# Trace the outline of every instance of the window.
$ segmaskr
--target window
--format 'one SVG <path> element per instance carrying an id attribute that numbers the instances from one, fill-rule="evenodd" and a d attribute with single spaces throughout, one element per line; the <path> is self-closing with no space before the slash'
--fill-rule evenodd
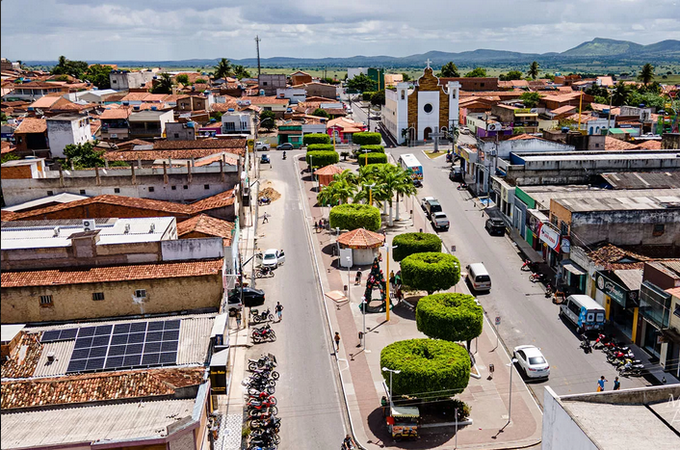
<path id="1" fill-rule="evenodd" d="M 115 80 L 112 80 L 112 84 L 117 84 L 117 80 L 113 79 Z"/>
<path id="2" fill-rule="evenodd" d="M 172 187 L 171 185 L 171 190 L 176 190 L 177 187 L 173 185 Z"/>
<path id="3" fill-rule="evenodd" d="M 120 188 L 114 188 L 114 193 L 120 193 Z"/>
<path id="4" fill-rule="evenodd" d="M 43 306 L 52 306 L 53 304 L 53 300 L 52 295 L 43 295 L 45 296 L 40 296 L 40 305 Z"/>
<path id="5" fill-rule="evenodd" d="M 82 195 L 86 195 L 86 190 L 82 189 L 80 191 L 81 196 Z"/>
<path id="6" fill-rule="evenodd" d="M 575 303 L 573 301 L 569 303 L 568 308 L 578 317 L 580 314 L 580 306 Z"/>
<path id="7" fill-rule="evenodd" d="M 665 228 L 665 224 L 654 224 L 653 232 L 653 236 L 660 236 L 664 234 Z"/>
<path id="8" fill-rule="evenodd" d="M 674 310 L 673 314 L 678 317 L 680 317 L 680 302 L 676 303 L 675 302 Z"/>
<path id="9" fill-rule="evenodd" d="M 204 189 L 207 190 L 211 189 L 210 188 L 210 186 L 211 185 L 208 184 L 204 185 Z"/>
<path id="10" fill-rule="evenodd" d="M 189 189 L 188 188 L 188 185 L 184 185 L 183 188 L 185 190 Z"/>
<path id="11" fill-rule="evenodd" d="M 52 191 L 47 191 L 47 196 L 54 196 L 54 192 Z"/>
<path id="12" fill-rule="evenodd" d="M 104 293 L 102 292 L 96 292 L 92 294 L 92 297 L 93 301 L 99 301 L 104 300 Z"/>
<path id="13" fill-rule="evenodd" d="M 482 82 L 481 84 L 480 82 L 480 87 L 484 87 L 485 85 L 486 84 Z"/>
<path id="14" fill-rule="evenodd" d="M 179 133 L 174 133 L 174 138 L 178 138 L 177 139 L 179 138 Z"/>
<path id="15" fill-rule="evenodd" d="M 401 100 L 404 100 L 405 98 L 405 91 L 402 90 L 401 93 Z"/>
<path id="16" fill-rule="evenodd" d="M 148 188 L 149 193 L 150 192 L 154 192 L 155 190 L 156 189 L 152 186 Z"/>
<path id="17" fill-rule="evenodd" d="M 267 86 L 268 84 L 268 82 L 263 82 L 263 86 Z"/>
<path id="18" fill-rule="evenodd" d="M 226 131 L 235 131 L 235 123 L 231 122 L 225 122 L 224 125 Z"/>
<path id="19" fill-rule="evenodd" d="M 433 106 L 429 103 L 428 103 L 424 105 L 424 112 L 429 114 L 430 113 L 432 112 L 433 108 Z"/>
<path id="20" fill-rule="evenodd" d="M 137 289 L 139 290 L 135 290 L 135 292 L 134 296 L 137 298 L 146 298 L 147 294 L 145 289 Z"/>

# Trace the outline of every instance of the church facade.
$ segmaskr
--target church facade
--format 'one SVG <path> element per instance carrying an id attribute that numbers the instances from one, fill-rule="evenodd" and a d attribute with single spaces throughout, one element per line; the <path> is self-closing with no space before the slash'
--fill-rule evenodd
<path id="1" fill-rule="evenodd" d="M 385 94 L 385 104 L 383 108 L 382 121 L 400 145 L 408 140 L 424 142 L 432 140 L 431 135 L 438 132 L 458 126 L 459 120 L 459 100 L 460 82 L 451 81 L 444 85 L 440 85 L 440 81 L 434 74 L 429 62 L 422 75 L 411 89 L 410 83 L 398 83 L 395 90 L 386 89 Z"/>

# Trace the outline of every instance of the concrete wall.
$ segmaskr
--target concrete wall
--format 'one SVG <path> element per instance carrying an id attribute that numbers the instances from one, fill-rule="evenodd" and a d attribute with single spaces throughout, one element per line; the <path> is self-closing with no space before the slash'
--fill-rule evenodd
<path id="1" fill-rule="evenodd" d="M 605 240 L 615 245 L 641 245 L 660 246 L 679 245 L 678 238 L 680 234 L 680 208 L 664 210 L 610 211 L 572 212 L 571 230 L 583 243 L 590 244 Z M 660 236 L 653 236 L 654 224 L 665 224 L 664 233 Z"/>
<path id="2" fill-rule="evenodd" d="M 200 259 L 222 258 L 224 254 L 223 239 L 218 237 L 206 237 L 202 238 L 192 238 L 184 239 L 159 241 L 163 261 L 195 260 Z"/>
<path id="3" fill-rule="evenodd" d="M 2 288 L 2 323 L 16 323 L 72 320 L 143 314 L 155 314 L 206 308 L 218 308 L 222 299 L 223 285 L 221 270 L 217 275 L 191 277 L 78 284 L 54 286 L 15 288 Z M 140 289 L 147 289 L 147 300 L 139 305 L 133 302 L 134 291 Z M 52 307 L 40 307 L 41 295 L 53 295 Z M 104 292 L 105 300 L 93 301 L 92 296 L 94 292 Z"/>
<path id="4" fill-rule="evenodd" d="M 349 80 L 360 74 L 368 75 L 368 69 L 366 68 L 348 68 L 347 71 L 348 71 L 347 78 Z"/>
<path id="5" fill-rule="evenodd" d="M 316 83 L 312 83 L 305 85 L 304 89 L 305 89 L 307 97 L 319 96 L 326 98 L 335 99 L 339 94 L 339 88 L 333 85 L 320 84 Z"/>
<path id="6" fill-rule="evenodd" d="M 564 409 L 558 398 L 554 393 L 550 387 L 546 386 L 544 392 L 543 416 L 542 429 L 542 450 L 597 450 L 598 448 Z"/>
<path id="7" fill-rule="evenodd" d="M 287 78 L 285 74 L 261 74 L 259 77 L 259 89 L 264 90 L 266 95 L 275 95 L 278 88 L 285 88 L 287 83 Z"/>
<path id="8" fill-rule="evenodd" d="M 171 141 L 180 140 L 196 140 L 196 130 L 195 126 L 187 126 L 187 123 L 178 123 L 172 122 L 166 124 L 166 130 L 167 140 Z"/>
<path id="9" fill-rule="evenodd" d="M 65 158 L 64 149 L 66 145 L 75 144 L 81 144 L 93 140 L 88 117 L 83 116 L 83 119 L 70 121 L 64 120 L 47 120 L 47 126 L 49 145 L 52 157 Z"/>

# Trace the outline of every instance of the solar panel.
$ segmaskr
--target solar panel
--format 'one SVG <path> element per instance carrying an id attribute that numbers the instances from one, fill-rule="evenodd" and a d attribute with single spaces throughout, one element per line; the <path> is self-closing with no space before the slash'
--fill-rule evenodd
<path id="1" fill-rule="evenodd" d="M 103 369 L 105 364 L 105 358 L 91 358 L 87 360 L 85 371 L 89 371 Z"/>
<path id="2" fill-rule="evenodd" d="M 113 327 L 112 325 L 105 325 L 101 326 L 97 326 L 95 330 L 95 336 L 106 336 L 110 335 Z"/>
<path id="3" fill-rule="evenodd" d="M 150 354 L 144 354 L 142 358 L 142 365 L 158 365 L 160 356 L 160 353 L 152 353 Z"/>
<path id="4" fill-rule="evenodd" d="M 130 326 L 130 333 L 139 332 L 145 332 L 148 322 L 137 322 L 135 323 L 131 323 Z"/>
<path id="5" fill-rule="evenodd" d="M 40 339 L 41 343 L 46 343 L 62 341 L 75 339 L 77 334 L 78 330 L 77 328 L 70 329 L 54 330 L 45 331 Z"/>
<path id="6" fill-rule="evenodd" d="M 176 360 L 177 354 L 176 352 L 164 352 L 166 353 L 161 353 L 160 360 L 160 364 L 175 364 Z"/>
<path id="7" fill-rule="evenodd" d="M 160 342 L 147 342 L 145 345 L 144 350 L 144 354 L 151 353 L 157 353 L 161 351 L 161 347 L 162 343 Z"/>
<path id="8" fill-rule="evenodd" d="M 147 329 L 147 331 L 154 331 L 163 330 L 164 326 L 164 321 L 158 321 L 154 322 L 149 322 Z"/>
<path id="9" fill-rule="evenodd" d="M 73 329 L 67 329 L 61 330 L 61 333 L 59 339 L 62 340 L 68 340 L 75 339 L 79 330 L 76 328 L 71 328 Z"/>
<path id="10" fill-rule="evenodd" d="M 165 322 L 164 330 L 180 330 L 181 320 L 169 320 Z"/>
<path id="11" fill-rule="evenodd" d="M 79 359 L 81 360 L 71 360 L 68 367 L 67 372 L 67 373 L 82 372 L 85 370 L 87 360 Z"/>
<path id="12" fill-rule="evenodd" d="M 162 341 L 163 339 L 163 332 L 161 331 L 156 331 L 152 332 L 147 332 L 145 341 L 148 342 L 155 342 Z"/>
<path id="13" fill-rule="evenodd" d="M 85 327 L 79 329 L 78 337 L 83 337 L 94 336 L 96 328 L 97 327 Z"/>
<path id="14" fill-rule="evenodd" d="M 108 347 L 94 347 L 90 350 L 89 357 L 90 358 L 106 357 L 108 349 Z"/>
<path id="15" fill-rule="evenodd" d="M 123 335 L 124 334 L 114 334 L 112 336 L 110 344 L 113 346 L 121 345 L 122 344 L 123 345 L 127 343 L 128 338 L 127 334 Z"/>
<path id="16" fill-rule="evenodd" d="M 130 330 L 130 323 L 126 323 L 124 324 L 116 324 L 114 327 L 113 334 L 128 334 Z"/>
<path id="17" fill-rule="evenodd" d="M 145 334 L 143 333 L 132 333 L 128 335 L 128 343 L 143 343 L 145 339 Z"/>

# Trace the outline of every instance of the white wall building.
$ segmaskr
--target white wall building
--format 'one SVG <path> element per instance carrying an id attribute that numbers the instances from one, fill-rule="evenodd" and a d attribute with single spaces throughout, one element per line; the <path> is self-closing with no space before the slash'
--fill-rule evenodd
<path id="1" fill-rule="evenodd" d="M 368 68 L 348 68 L 347 71 L 347 80 L 349 80 L 360 74 L 364 74 L 367 75 L 368 73 Z"/>
<path id="2" fill-rule="evenodd" d="M 253 133 L 254 127 L 252 115 L 248 113 L 226 113 L 222 115 L 222 134 L 247 134 L 249 135 Z"/>
<path id="3" fill-rule="evenodd" d="M 90 124 L 90 117 L 73 114 L 64 114 L 52 117 L 46 119 L 49 145 L 52 157 L 65 158 L 64 149 L 67 145 L 74 144 L 82 144 L 93 140 Z"/>
<path id="4" fill-rule="evenodd" d="M 296 104 L 300 102 L 304 102 L 306 98 L 307 93 L 304 88 L 298 88 L 288 87 L 284 89 L 278 88 L 276 94 L 277 98 L 285 98 L 289 99 L 291 104 Z"/>
<path id="5" fill-rule="evenodd" d="M 145 86 L 153 80 L 156 75 L 154 72 L 147 71 L 143 72 L 133 72 L 118 70 L 114 70 L 109 73 L 111 88 L 118 91 L 122 91 L 141 87 Z"/>

